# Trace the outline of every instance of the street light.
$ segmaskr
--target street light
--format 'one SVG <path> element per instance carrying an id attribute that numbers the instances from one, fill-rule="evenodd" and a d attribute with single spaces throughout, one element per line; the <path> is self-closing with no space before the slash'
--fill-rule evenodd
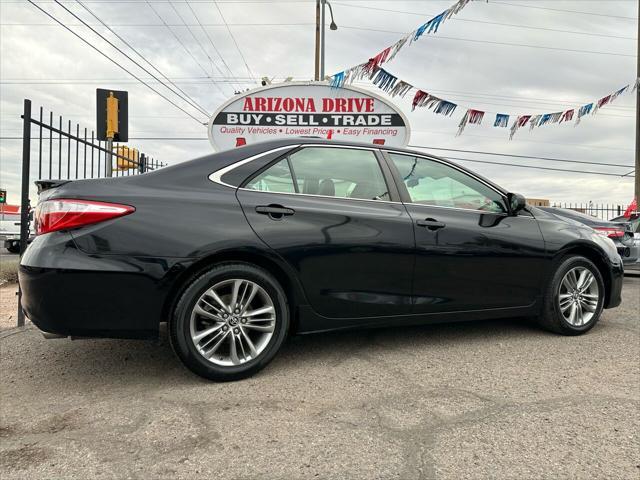
<path id="1" fill-rule="evenodd" d="M 327 4 L 329 7 L 331 19 L 330 30 L 334 30 L 334 31 L 338 29 L 338 27 L 334 20 L 332 8 L 331 4 L 326 0 L 324 0 L 323 4 Z M 323 15 L 324 17 L 324 13 L 323 11 Z"/>
<path id="2" fill-rule="evenodd" d="M 320 18 L 318 19 L 321 25 L 321 34 L 320 57 L 320 69 L 319 78 L 315 78 L 318 80 L 323 80 L 325 75 L 325 30 L 325 5 L 329 5 L 330 14 L 331 18 L 330 29 L 334 31 L 338 29 L 338 27 L 334 19 L 332 7 L 328 0 L 317 0 L 317 4 L 321 4 L 322 5 Z"/>

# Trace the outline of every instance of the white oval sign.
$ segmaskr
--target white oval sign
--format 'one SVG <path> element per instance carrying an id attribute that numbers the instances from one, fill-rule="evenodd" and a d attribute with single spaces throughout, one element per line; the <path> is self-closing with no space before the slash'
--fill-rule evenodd
<path id="1" fill-rule="evenodd" d="M 407 118 L 400 110 L 379 96 L 355 87 L 331 88 L 327 83 L 305 82 L 289 82 L 271 86 L 258 88 L 235 96 L 220 107 L 211 117 L 208 128 L 209 139 L 215 150 L 225 150 L 251 143 L 280 138 L 307 136 L 333 140 L 352 141 L 402 147 L 408 144 L 410 131 Z"/>

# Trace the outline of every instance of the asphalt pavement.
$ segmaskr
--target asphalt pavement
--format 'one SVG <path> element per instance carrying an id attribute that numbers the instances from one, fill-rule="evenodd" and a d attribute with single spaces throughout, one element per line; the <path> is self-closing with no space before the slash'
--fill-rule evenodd
<path id="1" fill-rule="evenodd" d="M 19 478 L 66 478 L 367 479 L 479 479 L 640 478 L 640 278 L 626 278 L 623 306 L 605 312 L 599 324 L 587 336 L 559 337 L 518 319 L 327 334 L 291 338 L 270 366 L 253 378 L 241 382 L 218 384 L 204 381 L 183 368 L 173 354 L 164 334 L 159 343 L 109 340 L 44 340 L 34 327 L 0 333 L 1 410 L 0 423 L 0 470 L 3 480 Z"/>

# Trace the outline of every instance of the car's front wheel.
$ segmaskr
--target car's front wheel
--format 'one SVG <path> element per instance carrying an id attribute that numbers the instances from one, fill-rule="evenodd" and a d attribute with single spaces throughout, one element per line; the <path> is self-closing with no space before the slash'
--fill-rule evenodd
<path id="1" fill-rule="evenodd" d="M 219 381 L 237 380 L 252 375 L 267 365 L 275 355 L 285 339 L 289 325 L 289 310 L 284 292 L 275 278 L 263 269 L 246 263 L 224 263 L 216 266 L 194 278 L 184 291 L 178 301 L 169 327 L 172 346 L 179 357 L 189 369 L 206 378 Z"/>
<path id="2" fill-rule="evenodd" d="M 577 255 L 573 255 L 561 259 L 547 288 L 544 298 L 543 312 L 539 319 L 539 323 L 548 330 L 565 335 L 579 335 L 591 329 L 599 319 L 603 308 L 605 296 L 605 285 L 601 274 L 597 267 L 587 258 Z"/>

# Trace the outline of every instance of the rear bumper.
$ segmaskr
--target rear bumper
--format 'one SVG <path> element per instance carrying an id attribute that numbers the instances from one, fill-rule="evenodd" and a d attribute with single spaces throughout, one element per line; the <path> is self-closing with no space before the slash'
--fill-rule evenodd
<path id="1" fill-rule="evenodd" d="M 19 279 L 22 292 L 22 307 L 27 317 L 40 329 L 46 332 L 62 335 L 117 338 L 156 338 L 172 274 L 177 268 L 178 259 L 160 259 L 121 257 L 112 255 L 98 256 L 88 256 L 78 250 L 68 234 L 61 233 L 37 237 L 24 254 L 19 269 Z"/>

